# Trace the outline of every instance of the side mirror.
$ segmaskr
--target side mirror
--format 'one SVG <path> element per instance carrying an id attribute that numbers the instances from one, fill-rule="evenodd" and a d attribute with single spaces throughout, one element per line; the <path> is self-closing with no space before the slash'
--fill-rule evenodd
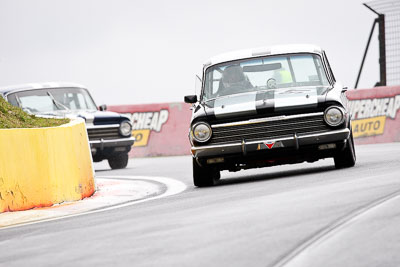
<path id="1" fill-rule="evenodd" d="M 97 108 L 101 111 L 106 111 L 107 110 L 107 106 L 104 104 L 101 105 Z"/>
<path id="2" fill-rule="evenodd" d="M 184 101 L 185 103 L 189 103 L 192 104 L 197 102 L 197 95 L 189 95 L 184 97 Z"/>

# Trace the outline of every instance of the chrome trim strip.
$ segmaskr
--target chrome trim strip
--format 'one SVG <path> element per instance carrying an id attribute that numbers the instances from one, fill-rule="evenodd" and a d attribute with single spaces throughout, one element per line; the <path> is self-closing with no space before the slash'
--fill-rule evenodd
<path id="1" fill-rule="evenodd" d="M 241 147 L 242 145 L 242 143 L 229 143 L 231 144 L 217 145 L 204 146 L 196 147 L 192 147 L 191 150 L 193 151 L 209 149 L 220 148 L 225 148 L 238 146 Z M 249 145 L 261 143 L 265 141 L 273 141 L 271 140 L 278 141 L 282 141 L 291 140 L 294 138 L 290 137 L 286 137 L 288 138 L 281 138 L 265 140 L 261 140 L 246 142 L 246 145 Z"/>
<path id="2" fill-rule="evenodd" d="M 130 138 L 113 139 L 101 140 L 93 140 L 88 142 L 91 144 L 96 144 L 107 143 L 122 142 L 131 141 L 135 141 L 135 138 L 134 137 L 130 137 Z"/>
<path id="3" fill-rule="evenodd" d="M 87 125 L 86 128 L 89 129 L 96 129 L 111 128 L 118 128 L 121 126 L 118 124 L 111 124 L 109 125 Z"/>
<path id="4" fill-rule="evenodd" d="M 295 115 L 288 115 L 290 116 L 284 115 L 280 116 L 272 117 L 257 119 L 253 119 L 245 121 L 241 121 L 237 122 L 212 125 L 210 126 L 213 128 L 218 128 L 225 127 L 238 126 L 243 125 L 260 123 L 273 121 L 286 120 L 291 119 L 308 117 L 319 116 L 324 115 L 324 112 L 317 112 L 315 113 L 311 113 Z"/>
<path id="5" fill-rule="evenodd" d="M 330 131 L 329 132 L 310 134 L 297 136 L 298 141 L 299 140 L 312 137 L 316 137 L 329 136 L 339 134 L 350 133 L 350 131 L 347 127 L 343 129 Z M 221 148 L 221 149 L 233 147 L 239 147 L 241 150 L 242 143 L 238 142 L 240 143 L 234 143 L 219 145 L 202 146 L 196 147 L 192 146 L 191 149 L 192 152 L 199 151 L 210 149 L 217 149 Z M 283 141 L 294 140 L 294 137 L 284 137 L 286 138 L 282 138 L 264 139 L 255 141 L 247 142 L 246 141 L 246 145 L 249 145 L 262 143 L 268 141 L 276 141 L 274 142 Z"/>
<path id="6" fill-rule="evenodd" d="M 249 144 L 257 144 L 261 142 L 271 141 L 275 141 L 275 142 L 279 141 L 283 141 L 292 140 L 292 137 L 287 137 L 285 138 L 281 138 L 271 139 L 267 139 L 266 141 L 266 139 L 259 141 L 261 140 L 257 141 L 253 141 L 246 143 Z"/>
<path id="7" fill-rule="evenodd" d="M 344 133 L 349 133 L 350 135 L 350 130 L 347 128 L 343 128 L 345 129 L 331 131 L 329 132 L 320 133 L 312 134 L 307 134 L 298 136 L 299 139 L 305 138 L 316 137 L 320 137 L 328 135 Z"/>

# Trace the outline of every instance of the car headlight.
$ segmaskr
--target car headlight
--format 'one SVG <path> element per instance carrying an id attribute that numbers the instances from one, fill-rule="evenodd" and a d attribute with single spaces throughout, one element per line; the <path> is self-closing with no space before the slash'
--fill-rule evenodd
<path id="1" fill-rule="evenodd" d="M 199 122 L 192 127 L 192 135 L 195 141 L 200 142 L 206 142 L 211 138 L 212 132 L 210 125 L 204 122 Z"/>
<path id="2" fill-rule="evenodd" d="M 333 106 L 329 107 L 325 110 L 324 119 L 327 124 L 331 126 L 337 126 L 343 123 L 344 119 L 345 119 L 344 114 L 344 110 L 340 107 L 336 106 Z"/>
<path id="3" fill-rule="evenodd" d="M 119 131 L 122 136 L 130 136 L 132 131 L 132 127 L 131 123 L 127 121 L 123 121 L 120 125 Z"/>

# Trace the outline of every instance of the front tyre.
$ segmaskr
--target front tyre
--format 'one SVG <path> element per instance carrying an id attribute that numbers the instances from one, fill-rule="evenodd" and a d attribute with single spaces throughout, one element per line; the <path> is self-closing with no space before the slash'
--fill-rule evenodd
<path id="1" fill-rule="evenodd" d="M 349 140 L 347 142 L 346 148 L 335 156 L 334 159 L 335 166 L 337 169 L 344 168 L 352 167 L 355 165 L 356 159 L 356 155 L 355 150 L 353 136 L 351 132 Z"/>
<path id="2" fill-rule="evenodd" d="M 108 162 L 111 168 L 114 169 L 121 169 L 126 168 L 127 164 L 128 164 L 128 160 L 129 158 L 127 153 L 121 153 L 123 154 L 118 154 L 111 156 L 113 157 L 108 158 Z"/>
<path id="3" fill-rule="evenodd" d="M 203 187 L 214 186 L 216 183 L 220 178 L 220 173 L 218 170 L 208 167 L 204 167 L 200 166 L 195 158 L 193 158 L 193 163 L 192 161 L 193 167 L 193 181 L 195 186 L 199 187 Z"/>

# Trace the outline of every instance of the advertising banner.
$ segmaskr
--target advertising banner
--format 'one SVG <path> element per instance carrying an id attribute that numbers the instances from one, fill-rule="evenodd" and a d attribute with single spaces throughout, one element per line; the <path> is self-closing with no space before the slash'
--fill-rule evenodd
<path id="1" fill-rule="evenodd" d="M 109 110 L 121 113 L 127 115 L 131 120 L 133 127 L 133 135 L 136 139 L 134 146 L 130 153 L 131 157 L 165 156 L 172 155 L 190 155 L 190 144 L 188 140 L 188 134 L 191 115 L 190 104 L 181 103 L 172 103 L 129 105 L 109 106 Z M 349 99 L 349 105 L 352 115 L 353 120 L 352 127 L 356 144 L 384 143 L 385 142 L 400 142 L 400 86 L 396 87 L 378 87 L 371 89 L 364 89 L 350 90 L 346 93 Z"/>
<path id="2" fill-rule="evenodd" d="M 132 134 L 136 140 L 130 153 L 130 157 L 143 157 L 154 156 L 177 155 L 186 155 L 190 154 L 190 144 L 188 138 L 189 127 L 191 115 L 190 105 L 183 103 L 161 103 L 159 104 L 125 105 L 113 106 L 109 106 L 108 109 L 128 116 L 131 120 L 133 128 Z"/>
<path id="3" fill-rule="evenodd" d="M 350 90 L 346 93 L 349 100 L 349 105 L 352 115 L 353 121 L 352 125 L 353 131 L 353 135 L 357 144 L 383 143 L 388 142 L 400 142 L 400 86 L 396 86 L 392 87 L 376 87 L 372 89 L 364 89 Z"/>

